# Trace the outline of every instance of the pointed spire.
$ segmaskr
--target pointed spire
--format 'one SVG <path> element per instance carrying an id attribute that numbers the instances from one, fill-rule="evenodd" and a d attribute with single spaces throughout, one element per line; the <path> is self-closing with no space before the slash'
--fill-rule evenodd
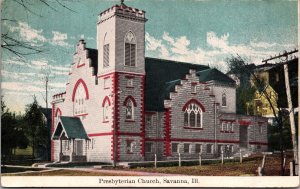
<path id="1" fill-rule="evenodd" d="M 124 5 L 124 0 L 121 0 L 121 5 Z"/>

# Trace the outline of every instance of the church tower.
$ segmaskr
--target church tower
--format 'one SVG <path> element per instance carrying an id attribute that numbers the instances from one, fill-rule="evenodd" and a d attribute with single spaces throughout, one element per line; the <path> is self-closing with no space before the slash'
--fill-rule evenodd
<path id="1" fill-rule="evenodd" d="M 97 38 L 98 60 L 98 81 L 100 89 L 99 98 L 108 99 L 111 103 L 107 103 L 103 100 L 104 113 L 108 112 L 112 115 L 103 116 L 108 120 L 103 120 L 103 124 L 112 123 L 111 130 L 112 135 L 110 148 L 112 146 L 112 160 L 117 162 L 122 161 L 136 161 L 144 159 L 144 142 L 145 134 L 144 111 L 145 50 L 145 23 L 147 20 L 145 17 L 145 11 L 126 6 L 122 0 L 120 5 L 116 5 L 100 13 L 97 25 Z"/>

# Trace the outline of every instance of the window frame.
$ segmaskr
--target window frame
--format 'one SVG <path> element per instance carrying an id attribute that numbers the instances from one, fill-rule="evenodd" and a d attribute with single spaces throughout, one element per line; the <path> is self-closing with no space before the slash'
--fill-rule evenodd
<path id="1" fill-rule="evenodd" d="M 179 153 L 179 143 L 171 143 L 171 152 L 174 153 Z M 173 151 L 173 145 L 176 145 L 176 151 Z"/>
<path id="2" fill-rule="evenodd" d="M 104 46 L 103 44 L 103 68 L 106 68 L 110 66 L 109 55 L 110 51 L 109 53 L 110 49 L 110 45 L 109 44 L 105 44 Z M 107 61 L 107 62 L 105 61 L 106 59 Z"/>
<path id="3" fill-rule="evenodd" d="M 128 31 L 125 36 L 124 39 L 124 66 L 129 67 L 137 67 L 137 45 L 136 38 L 133 32 L 132 31 Z M 128 50 L 127 45 L 129 45 L 129 50 L 128 54 L 129 58 L 129 64 L 126 64 L 127 58 L 126 60 L 127 48 Z M 132 65 L 132 57 L 134 57 L 134 65 Z M 132 56 L 133 53 L 131 52 L 134 52 L 134 55 Z M 134 49 L 134 51 L 131 50 Z M 135 48 L 132 48 L 133 47 Z"/>
<path id="4" fill-rule="evenodd" d="M 227 98 L 226 91 L 223 91 L 221 99 L 222 104 L 221 102 L 222 107 L 227 107 Z"/>
<path id="5" fill-rule="evenodd" d="M 201 108 L 198 104 L 192 102 L 192 103 L 189 104 L 183 112 L 184 120 L 184 127 L 191 128 L 203 128 L 203 112 Z M 194 117 L 192 120 L 194 124 L 195 125 L 191 125 L 191 112 Z M 198 113 L 200 116 L 200 122 L 198 122 Z"/>
<path id="6" fill-rule="evenodd" d="M 196 143 L 195 146 L 195 153 L 199 153 L 198 154 L 203 152 L 203 145 L 199 143 Z M 197 152 L 197 146 L 198 144 L 200 148 L 198 149 L 201 151 Z"/>

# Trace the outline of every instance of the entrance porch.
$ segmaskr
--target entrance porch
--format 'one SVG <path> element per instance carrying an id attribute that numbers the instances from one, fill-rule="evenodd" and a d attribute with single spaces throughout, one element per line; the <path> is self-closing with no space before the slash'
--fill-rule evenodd
<path id="1" fill-rule="evenodd" d="M 87 151 L 85 143 L 86 144 L 87 140 L 89 140 L 84 128 L 82 124 L 80 119 L 76 117 L 70 117 L 60 116 L 56 128 L 53 133 L 52 138 L 52 140 L 58 140 L 59 142 L 59 151 L 58 160 L 59 162 L 63 161 L 76 162 L 86 162 L 87 160 Z"/>

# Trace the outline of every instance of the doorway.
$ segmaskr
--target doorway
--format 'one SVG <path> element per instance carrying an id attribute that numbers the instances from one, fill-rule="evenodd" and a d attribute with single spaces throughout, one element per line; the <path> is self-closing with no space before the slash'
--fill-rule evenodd
<path id="1" fill-rule="evenodd" d="M 240 148 L 247 148 L 248 146 L 248 127 L 243 125 L 240 125 Z"/>

